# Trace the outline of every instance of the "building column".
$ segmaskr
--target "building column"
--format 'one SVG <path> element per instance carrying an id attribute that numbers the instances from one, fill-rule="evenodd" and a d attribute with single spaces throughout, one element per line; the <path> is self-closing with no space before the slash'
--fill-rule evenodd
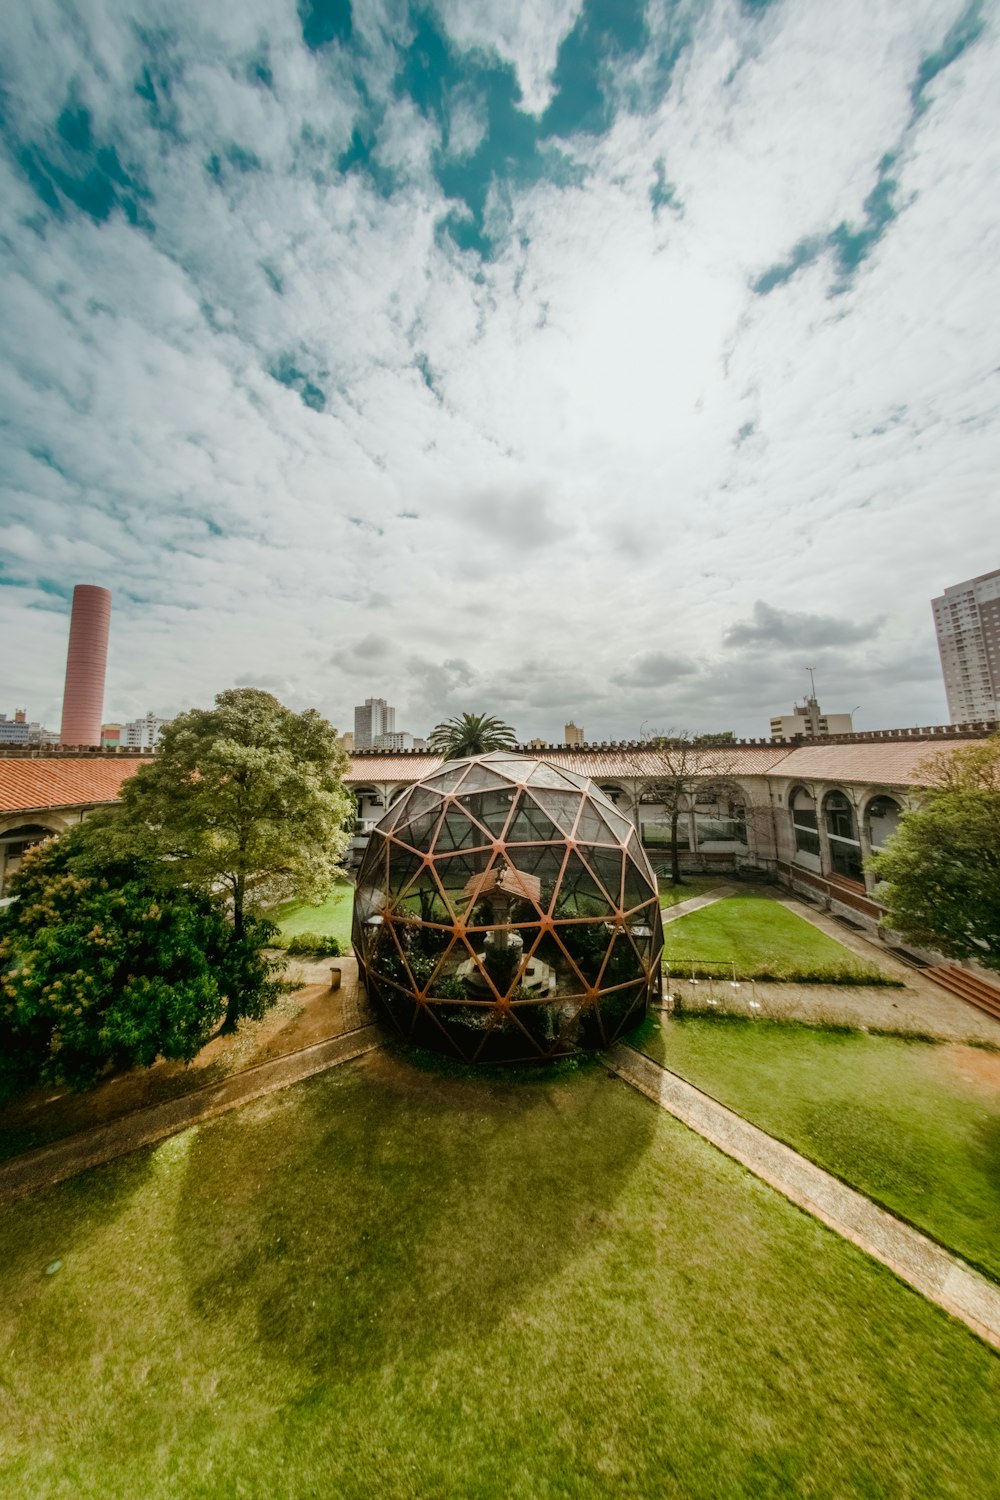
<path id="1" fill-rule="evenodd" d="M 860 799 L 855 808 L 855 816 L 857 824 L 862 860 L 866 862 L 873 852 L 865 811 L 872 795 L 869 789 Z M 876 882 L 874 877 L 869 870 L 865 867 L 863 871 L 863 878 L 866 891 L 869 895 L 873 890 Z"/>
<path id="2" fill-rule="evenodd" d="M 817 814 L 817 828 L 819 836 L 820 850 L 820 874 L 827 879 L 832 873 L 832 864 L 829 839 L 824 808 L 824 799 L 829 788 L 824 785 L 814 783 L 813 795 L 816 802 Z"/>

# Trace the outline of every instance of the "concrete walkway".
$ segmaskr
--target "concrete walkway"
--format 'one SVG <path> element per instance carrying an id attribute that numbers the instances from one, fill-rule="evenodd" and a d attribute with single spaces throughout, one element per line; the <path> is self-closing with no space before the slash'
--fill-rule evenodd
<path id="1" fill-rule="evenodd" d="M 257 1098 L 283 1088 L 382 1046 L 386 1037 L 376 1024 L 369 1024 L 305 1048 L 259 1064 L 178 1097 L 134 1111 L 126 1116 L 0 1163 L 0 1205 L 158 1141 Z"/>
<path id="2" fill-rule="evenodd" d="M 1000 1289 L 956 1257 L 805 1158 L 666 1069 L 631 1048 L 620 1044 L 608 1054 L 608 1065 L 614 1073 L 796 1204 L 893 1271 L 898 1277 L 965 1324 L 983 1340 L 1000 1351 Z"/>
<path id="3" fill-rule="evenodd" d="M 661 915 L 664 925 L 682 916 L 723 899 L 740 893 L 735 886 L 720 886 L 709 891 L 703 892 L 673 906 L 661 908 Z"/>

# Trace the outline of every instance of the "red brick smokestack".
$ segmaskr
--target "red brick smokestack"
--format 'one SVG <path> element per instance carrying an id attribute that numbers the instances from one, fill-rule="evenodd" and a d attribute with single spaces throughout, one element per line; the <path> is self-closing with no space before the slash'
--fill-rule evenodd
<path id="1" fill-rule="evenodd" d="M 112 597 L 110 591 L 97 586 L 81 584 L 74 588 L 64 693 L 60 743 L 64 745 L 100 746 L 104 691 Z"/>

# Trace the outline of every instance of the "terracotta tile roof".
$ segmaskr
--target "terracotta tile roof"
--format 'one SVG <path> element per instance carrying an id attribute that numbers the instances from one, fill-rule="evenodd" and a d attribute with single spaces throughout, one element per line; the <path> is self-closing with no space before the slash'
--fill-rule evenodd
<path id="1" fill-rule="evenodd" d="M 932 779 L 924 768 L 927 761 L 941 755 L 950 755 L 961 749 L 983 741 L 967 740 L 946 742 L 891 740 L 822 745 L 817 743 L 791 749 L 769 774 L 784 777 L 818 778 L 826 781 L 903 786 L 929 785 Z"/>
<path id="2" fill-rule="evenodd" d="M 969 739 L 952 741 L 906 739 L 789 746 L 748 745 L 704 750 L 703 775 L 749 775 L 903 787 L 930 784 L 925 762 L 939 754 L 950 754 L 979 740 Z M 0 814 L 93 806 L 117 801 L 122 783 L 142 766 L 143 759 L 73 755 L 53 757 L 0 757 Z M 601 782 L 657 775 L 657 756 L 649 750 L 591 749 L 544 749 L 523 752 Z M 344 781 L 353 786 L 391 782 L 407 785 L 428 775 L 444 763 L 441 757 L 429 753 L 395 754 L 356 754 Z"/>
<path id="3" fill-rule="evenodd" d="M 532 753 L 549 763 L 575 771 L 598 781 L 637 777 L 652 777 L 661 772 L 661 763 L 656 751 L 642 749 L 628 750 L 610 748 L 592 750 L 568 749 L 543 749 Z M 737 746 L 707 749 L 697 752 L 701 770 L 707 775 L 757 775 L 765 773 L 789 753 L 786 746 Z"/>
<path id="4" fill-rule="evenodd" d="M 392 781 L 406 783 L 417 781 L 430 774 L 443 764 L 443 758 L 437 755 L 420 753 L 407 755 L 375 754 L 367 755 L 362 752 L 352 755 L 352 766 L 343 779 L 349 785 L 357 785 Z"/>
<path id="5" fill-rule="evenodd" d="M 0 813 L 31 811 L 112 803 L 118 800 L 121 785 L 138 770 L 143 762 L 137 758 L 120 759 L 59 756 L 50 758 L 0 757 Z"/>

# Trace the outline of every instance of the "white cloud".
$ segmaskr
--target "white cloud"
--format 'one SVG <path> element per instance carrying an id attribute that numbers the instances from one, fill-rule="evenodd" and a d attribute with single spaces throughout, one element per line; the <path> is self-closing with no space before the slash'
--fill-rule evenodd
<path id="1" fill-rule="evenodd" d="M 928 601 L 945 584 L 998 564 L 980 551 L 997 466 L 1000 398 L 990 317 L 998 299 L 1000 221 L 989 142 L 1000 137 L 996 37 L 991 30 L 931 86 L 932 107 L 906 132 L 916 67 L 960 13 L 951 1 L 772 7 L 758 23 L 723 2 L 706 9 L 663 101 L 573 145 L 580 181 L 506 184 L 491 200 L 510 231 L 494 262 L 459 253 L 437 228 L 448 206 L 432 174 L 438 127 L 391 93 L 392 41 L 369 14 L 366 87 L 384 113 L 374 159 L 397 183 L 387 199 L 360 170 L 343 177 L 335 166 L 359 117 L 360 93 L 338 49 L 306 53 L 289 7 L 258 0 L 240 17 L 170 7 L 178 61 L 169 90 L 181 134 L 153 131 L 134 87 L 142 52 L 124 0 L 94 13 L 90 64 L 55 3 L 39 4 L 34 25 L 8 23 L 16 121 L 25 138 L 53 145 L 56 118 L 75 87 L 93 111 L 94 129 L 149 186 L 154 233 L 69 212 L 37 229 L 40 203 L 10 163 L 0 166 L 7 274 L 0 300 L 0 397 L 10 436 L 0 498 L 5 565 L 1 606 L 0 709 L 22 703 L 57 724 L 65 625 L 45 587 L 97 580 L 116 591 L 108 715 L 184 707 L 239 679 L 272 681 L 346 725 L 354 700 L 381 693 L 400 704 L 414 733 L 462 708 L 499 712 L 525 734 L 555 735 L 575 715 L 597 736 L 635 733 L 641 721 L 757 732 L 804 688 L 802 653 L 780 642 L 770 660 L 735 663 L 722 634 L 760 601 L 783 614 L 885 621 L 877 635 L 832 645 L 820 661 L 822 700 L 832 710 L 865 699 L 861 723 L 931 722 L 944 714 Z M 512 59 L 531 108 L 544 108 L 558 45 L 578 13 L 577 4 L 499 9 L 454 1 L 441 10 L 454 39 Z M 804 238 L 860 221 L 883 154 L 899 146 L 897 216 L 841 296 L 827 255 L 763 298 L 749 284 Z M 455 111 L 462 151 L 474 148 L 485 117 L 472 97 Z M 683 208 L 654 216 L 650 196 L 658 159 Z M 261 170 L 205 169 L 231 145 L 258 157 Z M 273 91 L 248 75 L 266 36 Z"/>

